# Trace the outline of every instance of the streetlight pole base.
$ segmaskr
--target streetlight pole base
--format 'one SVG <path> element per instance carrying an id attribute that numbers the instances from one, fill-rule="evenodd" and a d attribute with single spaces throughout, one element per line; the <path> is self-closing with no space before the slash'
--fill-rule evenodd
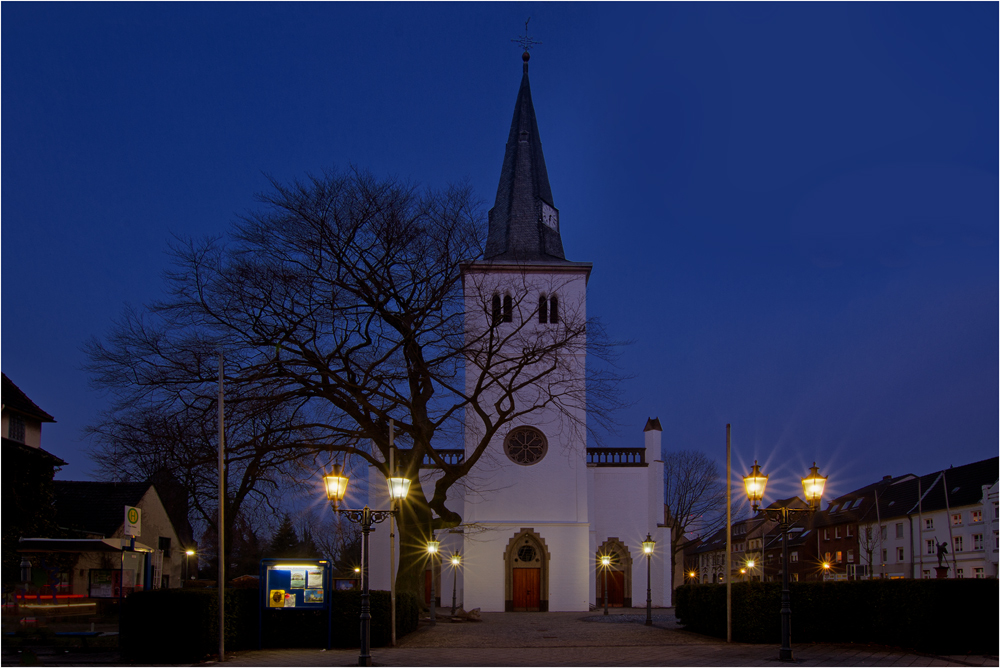
<path id="1" fill-rule="evenodd" d="M 790 662 L 794 661 L 792 652 L 791 648 L 780 648 L 779 651 L 779 661 L 785 661 Z"/>

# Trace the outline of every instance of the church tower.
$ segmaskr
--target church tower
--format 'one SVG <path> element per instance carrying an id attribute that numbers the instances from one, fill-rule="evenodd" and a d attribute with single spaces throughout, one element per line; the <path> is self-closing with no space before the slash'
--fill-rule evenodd
<path id="1" fill-rule="evenodd" d="M 565 259 L 559 215 L 550 187 L 529 84 L 527 51 L 493 208 L 489 211 L 489 232 L 483 260 L 463 267 L 466 342 L 469 352 L 466 363 L 466 392 L 476 399 L 465 414 L 466 459 L 483 452 L 472 468 L 464 500 L 463 577 L 465 602 L 487 611 L 587 611 L 593 598 L 586 436 L 586 288 L 592 265 Z"/>

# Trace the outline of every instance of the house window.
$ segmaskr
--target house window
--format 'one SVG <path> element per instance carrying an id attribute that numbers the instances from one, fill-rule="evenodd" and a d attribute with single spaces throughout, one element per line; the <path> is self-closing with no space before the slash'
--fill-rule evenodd
<path id="1" fill-rule="evenodd" d="M 158 547 L 163 553 L 163 558 L 170 558 L 171 554 L 171 539 L 168 537 L 164 537 L 160 536 L 158 540 Z"/>
<path id="2" fill-rule="evenodd" d="M 882 549 L 881 561 L 884 563 L 888 561 L 888 550 L 886 549 Z"/>
<path id="3" fill-rule="evenodd" d="M 554 324 L 559 322 L 558 296 L 552 295 L 549 300 L 549 322 Z"/>
<path id="4" fill-rule="evenodd" d="M 973 550 L 984 550 L 984 545 L 983 534 L 973 534 Z"/>
<path id="5" fill-rule="evenodd" d="M 964 569 L 962 568 L 958 568 L 956 572 L 956 578 L 959 579 L 964 579 Z"/>
<path id="6" fill-rule="evenodd" d="M 928 518 L 924 520 L 924 529 L 927 530 L 933 530 L 934 528 L 933 518 Z"/>
<path id="7" fill-rule="evenodd" d="M 835 530 L 835 537 L 836 539 L 840 539 L 841 537 L 840 527 L 836 527 Z"/>
<path id="8" fill-rule="evenodd" d="M 790 553 L 790 562 L 794 563 L 798 562 L 799 558 L 798 551 L 794 551 Z M 769 557 L 772 555 L 768 555 Z"/>
<path id="9" fill-rule="evenodd" d="M 905 561 L 905 551 L 903 547 L 899 547 L 898 549 L 897 547 L 897 561 L 901 562 Z"/>
<path id="10" fill-rule="evenodd" d="M 22 416 L 16 413 L 12 413 L 9 420 L 8 433 L 8 438 L 20 443 L 25 443 L 25 424 Z"/>
<path id="11" fill-rule="evenodd" d="M 796 573 L 792 573 L 790 574 L 791 578 L 791 582 L 792 581 L 796 582 L 799 581 L 799 575 L 796 571 Z"/>
<path id="12" fill-rule="evenodd" d="M 970 514 L 970 522 L 982 522 L 982 510 L 973 510 Z"/>
<path id="13" fill-rule="evenodd" d="M 853 549 L 849 549 L 851 550 L 847 550 L 847 560 L 850 564 L 854 562 L 854 554 Z"/>
<path id="14" fill-rule="evenodd" d="M 896 523 L 895 528 L 895 536 L 898 540 L 904 537 L 904 526 L 902 522 Z"/>
<path id="15" fill-rule="evenodd" d="M 872 527 L 867 527 L 866 526 L 865 531 L 866 540 L 871 541 L 873 537 L 873 532 Z"/>
<path id="16" fill-rule="evenodd" d="M 836 561 L 837 563 L 841 563 L 843 561 L 842 556 L 842 551 L 836 551 Z"/>
<path id="17" fill-rule="evenodd" d="M 926 554 L 931 555 L 936 554 L 936 548 L 935 541 L 932 539 L 925 541 L 926 545 Z"/>
<path id="18" fill-rule="evenodd" d="M 953 538 L 954 552 L 960 552 L 964 551 L 964 538 L 961 536 L 956 536 Z"/>
<path id="19" fill-rule="evenodd" d="M 982 579 L 985 577 L 984 573 L 984 569 L 981 567 L 977 567 L 975 568 L 974 569 L 974 577 L 977 579 Z"/>
<path id="20" fill-rule="evenodd" d="M 951 522 L 952 526 L 960 526 L 962 523 L 962 517 L 961 513 L 956 513 L 951 515 Z"/>
<path id="21" fill-rule="evenodd" d="M 512 299 L 509 294 L 504 296 L 503 303 L 503 322 L 512 322 Z"/>
<path id="22" fill-rule="evenodd" d="M 846 536 L 848 537 L 852 537 L 853 535 L 853 526 L 851 525 L 847 525 L 846 528 Z"/>
<path id="23" fill-rule="evenodd" d="M 923 570 L 922 573 L 922 578 L 925 579 L 929 579 L 930 577 L 930 571 L 928 570 Z"/>
<path id="24" fill-rule="evenodd" d="M 548 321 L 548 300 L 546 296 L 542 294 L 539 299 L 539 307 L 538 311 L 539 317 L 538 322 L 545 325 Z"/>
<path id="25" fill-rule="evenodd" d="M 885 526 L 881 526 L 881 539 L 883 540 L 887 540 L 888 533 L 887 532 L 887 527 Z"/>
<path id="26" fill-rule="evenodd" d="M 824 540 L 829 540 L 830 538 L 829 533 L 829 529 L 824 529 Z"/>
<path id="27" fill-rule="evenodd" d="M 161 576 L 161 588 L 164 589 L 168 589 L 169 587 L 169 582 L 170 576 L 165 574 Z"/>
<path id="28" fill-rule="evenodd" d="M 825 554 L 824 552 L 824 561 L 829 563 L 832 559 L 832 555 L 830 552 L 826 552 Z"/>

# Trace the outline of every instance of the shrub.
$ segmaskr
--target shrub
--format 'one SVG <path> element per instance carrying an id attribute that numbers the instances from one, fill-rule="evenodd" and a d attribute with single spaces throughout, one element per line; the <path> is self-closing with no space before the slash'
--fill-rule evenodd
<path id="1" fill-rule="evenodd" d="M 935 654 L 979 654 L 996 655 L 999 646 L 996 630 L 998 623 L 998 579 L 947 580 L 880 580 L 837 582 L 802 582 L 790 584 L 792 642 L 872 643 L 902 647 Z M 780 643 L 780 583 L 753 582 L 732 584 L 732 628 L 734 642 Z M 688 630 L 724 638 L 726 634 L 726 591 L 724 585 L 698 584 L 679 587 L 675 597 L 677 618 Z"/>
<path id="2" fill-rule="evenodd" d="M 124 660 L 139 663 L 173 663 L 198 661 L 218 651 L 218 590 L 200 589 L 161 589 L 133 593 L 125 599 L 122 618 L 120 647 Z M 333 647 L 359 647 L 361 594 L 356 591 L 332 592 L 330 617 L 326 610 L 288 610 L 264 609 L 261 619 L 259 589 L 226 589 L 226 650 L 257 649 L 259 636 L 263 647 L 326 647 L 329 628 Z M 376 647 L 389 644 L 389 592 L 373 591 L 371 595 L 371 646 Z M 397 638 L 417 629 L 419 611 L 417 596 L 400 592 L 397 596 Z M 262 634 L 257 635 L 262 621 Z"/>

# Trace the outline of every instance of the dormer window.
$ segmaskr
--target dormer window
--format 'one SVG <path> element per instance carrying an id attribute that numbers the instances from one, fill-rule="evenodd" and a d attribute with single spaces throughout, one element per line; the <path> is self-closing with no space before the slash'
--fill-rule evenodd
<path id="1" fill-rule="evenodd" d="M 558 323 L 558 297 L 555 295 L 548 296 L 541 294 L 539 300 L 539 323 L 543 324 L 550 323 Z"/>

